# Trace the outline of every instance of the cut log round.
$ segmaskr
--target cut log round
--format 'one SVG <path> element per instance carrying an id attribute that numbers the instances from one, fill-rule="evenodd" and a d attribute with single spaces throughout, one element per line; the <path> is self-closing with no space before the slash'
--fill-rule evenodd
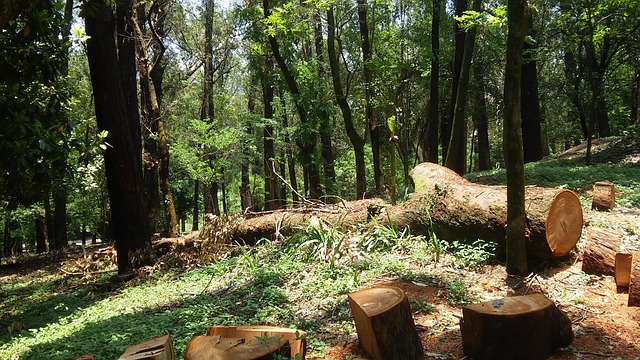
<path id="1" fill-rule="evenodd" d="M 630 273 L 629 291 L 628 306 L 633 307 L 640 307 L 640 262 L 635 255 L 634 260 L 632 266 L 631 275 Z"/>
<path id="2" fill-rule="evenodd" d="M 619 251 L 623 234 L 617 230 L 597 227 L 589 227 L 588 234 L 583 254 L 583 260 L 582 269 L 586 274 L 615 276 L 615 263 L 616 255 Z"/>
<path id="3" fill-rule="evenodd" d="M 405 294 L 401 289 L 394 287 L 376 287 L 348 294 L 348 299 L 356 327 L 360 343 L 363 348 L 374 360 L 401 359 L 409 360 L 422 358 L 422 346 L 412 316 L 408 300 Z"/>
<path id="4" fill-rule="evenodd" d="M 457 240 L 464 239 L 471 241 L 482 239 L 495 242 L 504 247 L 506 236 L 507 203 L 506 198 L 506 186 L 490 186 L 473 183 L 461 177 L 450 169 L 431 163 L 422 163 L 412 170 L 411 176 L 415 184 L 416 192 L 408 201 L 397 207 L 388 209 L 390 220 L 410 225 L 412 231 L 428 226 L 430 217 L 435 233 L 439 238 L 447 240 Z M 525 198 L 528 258 L 535 259 L 566 256 L 574 248 L 581 235 L 583 223 L 583 215 L 580 199 L 570 190 L 527 186 L 525 190 Z"/>
<path id="5" fill-rule="evenodd" d="M 591 208 L 600 211 L 608 211 L 612 210 L 615 206 L 615 187 L 613 183 L 605 182 L 596 182 L 593 187 L 592 194 L 592 204 Z"/>
<path id="6" fill-rule="evenodd" d="M 123 355 L 118 360 L 175 360 L 174 349 L 170 335 L 166 335 L 160 336 L 128 347 Z"/>
<path id="7" fill-rule="evenodd" d="M 557 308 L 553 302 L 541 294 L 523 296 L 509 297 L 463 307 L 463 317 L 460 322 L 464 355 L 478 359 L 545 359 L 554 349 L 570 345 L 573 340 L 573 333 L 570 320 L 567 315 Z"/>
<path id="8" fill-rule="evenodd" d="M 305 360 L 306 354 L 306 332 L 293 329 L 265 326 L 215 326 L 207 328 L 207 336 L 194 336 L 186 346 L 184 360 L 232 360 L 241 359 L 248 360 L 261 359 L 270 354 L 275 353 L 295 359 Z"/>
<path id="9" fill-rule="evenodd" d="M 615 260 L 615 279 L 617 287 L 628 287 L 630 282 L 631 273 L 633 262 L 633 254 L 631 253 L 619 252 L 621 253 L 616 253 Z"/>

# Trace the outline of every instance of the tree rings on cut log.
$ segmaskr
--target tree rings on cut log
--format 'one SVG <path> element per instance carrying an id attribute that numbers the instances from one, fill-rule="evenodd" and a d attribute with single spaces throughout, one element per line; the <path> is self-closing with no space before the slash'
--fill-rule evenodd
<path id="1" fill-rule="evenodd" d="M 613 183 L 607 182 L 596 182 L 593 187 L 592 194 L 592 204 L 591 208 L 600 211 L 607 211 L 612 210 L 615 206 L 615 187 Z"/>
<path id="2" fill-rule="evenodd" d="M 628 306 L 633 307 L 640 307 L 640 262 L 635 255 L 633 260 L 631 274 L 630 273 L 629 291 Z"/>
<path id="3" fill-rule="evenodd" d="M 288 358 L 305 360 L 306 354 L 306 333 L 300 330 L 267 326 L 213 326 L 207 328 L 207 336 L 194 336 L 186 346 L 184 360 L 231 360 L 242 359 L 247 360 L 262 359 L 271 354 L 277 354 Z"/>
<path id="4" fill-rule="evenodd" d="M 589 227 L 588 234 L 583 254 L 583 260 L 582 269 L 586 274 L 615 276 L 615 265 L 616 255 L 619 251 L 623 234 L 617 230 L 598 227 Z"/>
<path id="5" fill-rule="evenodd" d="M 542 294 L 529 295 L 504 298 L 463 307 L 463 317 L 460 322 L 464 355 L 478 359 L 545 359 L 555 349 L 570 345 L 573 340 L 573 333 L 570 320 L 565 313 L 558 309 L 555 304 Z"/>
<path id="6" fill-rule="evenodd" d="M 402 359 L 410 360 L 422 358 L 422 346 L 412 316 L 408 300 L 404 292 L 396 287 L 375 287 L 348 294 L 348 299 L 356 327 L 360 343 L 364 350 L 375 360 Z"/>
<path id="7" fill-rule="evenodd" d="M 151 339 L 135 345 L 129 346 L 119 360 L 175 360 L 174 348 L 169 334 Z"/>
<path id="8" fill-rule="evenodd" d="M 617 287 L 628 287 L 630 283 L 631 272 L 633 264 L 633 253 L 620 252 L 615 254 L 615 279 Z"/>

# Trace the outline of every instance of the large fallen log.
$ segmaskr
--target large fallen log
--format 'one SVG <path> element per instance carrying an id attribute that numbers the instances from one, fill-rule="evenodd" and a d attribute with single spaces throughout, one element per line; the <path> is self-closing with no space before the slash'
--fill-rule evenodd
<path id="1" fill-rule="evenodd" d="M 555 349 L 570 345 L 574 337 L 570 319 L 547 298 L 541 294 L 523 296 L 509 297 L 463 307 L 463 317 L 460 322 L 463 349 L 465 356 L 477 359 L 545 359 Z"/>
<path id="2" fill-rule="evenodd" d="M 412 234 L 429 235 L 431 228 L 440 239 L 470 241 L 480 239 L 498 243 L 503 249 L 505 244 L 507 211 L 506 206 L 506 187 L 475 184 L 461 177 L 447 168 L 431 163 L 421 163 L 411 173 L 416 190 L 407 201 L 395 206 L 388 206 L 382 211 L 375 211 L 380 205 L 380 199 L 375 199 L 335 205 L 334 210 L 287 210 L 271 212 L 262 216 L 245 219 L 240 222 L 234 233 L 235 238 L 248 244 L 253 244 L 261 238 L 273 238 L 275 233 L 286 234 L 290 233 L 314 216 L 322 218 L 332 224 L 348 226 L 366 222 L 373 216 L 378 224 L 389 225 L 398 228 L 410 227 Z M 526 187 L 527 229 L 527 244 L 529 259 L 534 260 L 567 255 L 575 246 L 581 234 L 583 223 L 583 214 L 579 199 L 573 191 L 552 188 Z"/>

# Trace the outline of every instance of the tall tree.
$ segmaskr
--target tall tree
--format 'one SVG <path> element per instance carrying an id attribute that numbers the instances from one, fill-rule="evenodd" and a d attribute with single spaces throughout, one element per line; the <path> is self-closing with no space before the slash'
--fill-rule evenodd
<path id="1" fill-rule="evenodd" d="M 263 164 L 265 184 L 264 205 L 265 210 L 272 210 L 280 207 L 278 184 L 276 175 L 274 171 L 276 158 L 275 147 L 275 130 L 273 125 L 274 115 L 274 86 L 269 75 L 274 69 L 273 59 L 270 55 L 266 55 L 263 62 L 263 69 L 261 78 L 264 110 L 263 116 L 265 120 L 263 132 Z"/>
<path id="2" fill-rule="evenodd" d="M 455 104 L 454 113 L 445 166 L 455 171 L 459 174 L 464 174 L 466 169 L 466 110 L 467 96 L 469 87 L 470 73 L 477 29 L 476 25 L 472 24 L 467 30 L 464 43 L 464 50 L 457 87 L 457 95 L 455 99 Z M 472 10 L 478 12 L 481 10 L 482 0 L 473 0 Z"/>
<path id="3" fill-rule="evenodd" d="M 490 150 L 488 128 L 488 116 L 485 83 L 485 68 L 486 64 L 482 61 L 479 60 L 474 62 L 473 67 L 473 73 L 475 85 L 477 88 L 474 92 L 474 105 L 472 117 L 474 126 L 476 130 L 477 152 L 478 156 L 477 169 L 481 171 L 491 169 Z"/>
<path id="4" fill-rule="evenodd" d="M 431 39 L 431 69 L 428 116 L 428 122 L 426 136 L 423 145 L 423 149 L 426 149 L 428 162 L 438 163 L 438 148 L 439 140 L 438 136 L 439 116 L 439 93 L 440 71 L 440 37 L 439 32 L 440 26 L 441 0 L 432 0 L 432 16 Z"/>
<path id="5" fill-rule="evenodd" d="M 507 175 L 507 234 L 506 245 L 507 259 L 506 270 L 508 274 L 525 276 L 528 271 L 525 237 L 526 214 L 525 209 L 524 180 L 524 160 L 521 127 L 521 82 L 523 55 L 523 42 L 527 27 L 525 16 L 526 0 L 508 0 L 508 28 L 506 62 L 504 86 L 504 116 L 503 143 Z"/>
<path id="6" fill-rule="evenodd" d="M 343 50 L 339 47 L 336 52 L 336 43 L 341 44 L 336 39 L 336 31 L 334 11 L 334 7 L 332 6 L 327 9 L 327 21 L 328 25 L 327 42 L 328 55 L 334 92 L 338 106 L 341 110 L 343 119 L 348 137 L 353 147 L 356 167 L 356 197 L 359 199 L 364 196 L 366 189 L 366 174 L 364 148 L 365 142 L 364 137 L 359 134 L 354 124 L 351 107 L 345 93 L 340 74 L 340 65 L 337 54 Z"/>
<path id="7" fill-rule="evenodd" d="M 382 146 L 381 139 L 382 129 L 375 116 L 373 105 L 374 98 L 373 79 L 373 49 L 367 17 L 369 7 L 366 0 L 357 0 L 357 9 L 362 52 L 365 93 L 365 116 L 368 125 L 372 151 L 374 176 L 376 191 L 378 194 L 382 192 L 383 183 L 382 179 L 383 175 L 382 170 L 381 150 Z"/>
<path id="8" fill-rule="evenodd" d="M 144 263 L 144 259 L 134 257 L 135 252 L 144 248 L 150 241 L 147 224 L 143 192 L 140 123 L 138 117 L 136 83 L 135 52 L 134 35 L 132 27 L 133 15 L 133 1 L 121 0 L 116 3 L 116 18 L 111 7 L 103 0 L 91 0 L 86 3 L 83 10 L 87 35 L 87 53 L 94 96 L 96 117 L 99 130 L 108 132 L 106 141 L 109 145 L 104 153 L 107 186 L 110 200 L 112 222 L 117 253 L 118 272 L 122 273 Z M 116 46 L 116 23 L 118 31 L 118 41 Z"/>
<path id="9" fill-rule="evenodd" d="M 533 13 L 533 9 L 529 8 L 525 14 L 525 20 L 528 31 L 523 47 L 523 60 L 521 82 L 521 105 L 522 133 L 525 163 L 537 161 L 543 158 L 543 150 L 541 128 L 541 117 L 538 86 L 537 55 L 536 32 L 534 28 Z"/>

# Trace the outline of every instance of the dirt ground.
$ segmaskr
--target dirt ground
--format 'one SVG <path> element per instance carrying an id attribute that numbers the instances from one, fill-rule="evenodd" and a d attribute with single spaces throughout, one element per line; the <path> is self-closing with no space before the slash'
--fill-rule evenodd
<path id="1" fill-rule="evenodd" d="M 465 271 L 435 267 L 429 273 L 445 275 L 449 278 L 458 278 L 470 286 L 469 290 L 477 294 L 480 301 L 487 301 L 502 297 L 539 293 L 544 294 L 569 316 L 573 326 L 574 340 L 571 346 L 557 350 L 549 359 L 640 359 L 640 307 L 627 307 L 628 297 L 627 289 L 617 289 L 614 278 L 610 276 L 594 276 L 583 273 L 581 255 L 578 251 L 571 263 L 523 278 L 507 276 L 503 265 L 490 265 L 474 271 Z M 391 279 L 381 279 L 367 286 L 386 285 L 396 286 L 404 290 L 410 300 L 426 301 L 434 306 L 431 312 L 414 312 L 414 320 L 423 344 L 426 359 L 464 359 L 459 323 L 462 313 L 461 308 L 450 306 L 439 285 Z M 624 231 L 626 235 L 622 242 L 629 248 L 638 250 L 640 229 L 640 209 L 616 208 L 612 213 L 585 212 L 585 225 L 595 223 Z M 323 358 L 327 360 L 368 359 L 358 342 L 357 333 L 352 333 L 342 342 L 328 350 Z M 579 245 L 584 247 L 586 227 Z"/>

